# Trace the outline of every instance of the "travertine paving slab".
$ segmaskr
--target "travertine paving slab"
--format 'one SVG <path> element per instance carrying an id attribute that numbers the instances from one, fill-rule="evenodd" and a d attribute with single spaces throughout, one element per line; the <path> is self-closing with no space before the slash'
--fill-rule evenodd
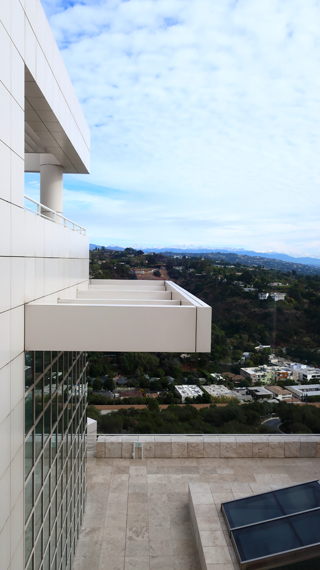
<path id="1" fill-rule="evenodd" d="M 263 457 L 263 439 L 259 444 L 259 448 L 252 443 L 253 457 L 217 457 L 216 440 L 209 441 L 212 447 L 207 446 L 206 453 L 209 457 L 195 457 L 200 453 L 198 441 L 194 440 L 194 457 L 151 458 L 145 457 L 143 461 L 129 458 L 88 458 L 87 478 L 88 488 L 86 511 L 74 560 L 72 570 L 200 570 L 200 560 L 194 537 L 188 505 L 188 485 L 192 483 L 197 494 L 196 512 L 208 559 L 207 570 L 234 570 L 238 568 L 220 511 L 222 501 L 267 491 L 279 487 L 318 478 L 320 473 L 319 458 L 296 458 L 297 446 L 291 446 L 289 440 L 285 449 L 275 446 L 275 457 Z M 145 444 L 154 445 L 154 436 L 138 436 L 145 439 Z M 233 439 L 223 438 L 227 447 L 234 443 Z M 316 448 L 311 446 L 303 451 L 311 455 Z M 185 444 L 184 440 L 175 441 L 172 435 L 172 443 Z M 166 446 L 168 441 L 159 441 Z M 240 448 L 240 453 L 245 452 L 245 448 Z"/>

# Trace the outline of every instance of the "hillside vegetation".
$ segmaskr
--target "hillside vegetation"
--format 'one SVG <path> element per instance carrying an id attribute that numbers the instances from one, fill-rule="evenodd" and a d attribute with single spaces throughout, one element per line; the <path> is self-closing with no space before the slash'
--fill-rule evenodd
<path id="1" fill-rule="evenodd" d="M 304 275 L 294 270 L 285 272 L 260 266 L 252 267 L 238 263 L 233 265 L 218 256 L 214 259 L 207 256 L 183 256 L 175 258 L 166 254 L 145 254 L 132 248 L 114 252 L 103 248 L 90 251 L 90 271 L 93 278 L 137 279 L 136 270 L 154 270 L 152 277 L 162 279 L 164 271 L 174 281 L 212 306 L 212 352 L 209 359 L 217 364 L 228 363 L 238 363 L 243 351 L 254 353 L 255 345 L 270 345 L 275 349 L 285 349 L 294 359 L 320 366 L 320 295 L 320 275 Z M 286 293 L 286 300 L 274 302 L 271 298 L 259 301 L 258 292 L 273 292 L 276 291 Z M 264 363 L 265 356 L 257 354 L 246 365 Z M 248 292 L 244 291 L 244 286 L 253 287 L 256 291 Z M 274 286 L 275 282 L 282 285 Z"/>

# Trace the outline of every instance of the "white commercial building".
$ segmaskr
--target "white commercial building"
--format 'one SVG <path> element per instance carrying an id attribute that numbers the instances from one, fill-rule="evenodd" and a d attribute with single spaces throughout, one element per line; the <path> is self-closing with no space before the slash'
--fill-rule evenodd
<path id="1" fill-rule="evenodd" d="M 212 385 L 204 386 L 203 389 L 208 392 L 211 396 L 218 397 L 234 397 L 234 395 L 231 390 L 222 385 L 216 385 Z"/>
<path id="2" fill-rule="evenodd" d="M 201 396 L 203 395 L 203 391 L 196 385 L 177 385 L 176 384 L 175 389 L 182 399 L 183 403 L 187 397 L 190 398 L 196 398 L 197 396 Z"/>
<path id="3" fill-rule="evenodd" d="M 86 493 L 86 354 L 86 350 L 210 352 L 211 311 L 209 307 L 171 282 L 89 282 L 89 244 L 83 228 L 63 217 L 63 173 L 88 174 L 90 158 L 90 132 L 39 0 L 0 0 L 0 154 L 1 174 L 0 197 L 0 260 L 1 282 L 0 307 L 0 562 L 1 570 L 70 570 L 80 528 Z M 24 172 L 40 172 L 40 197 L 37 203 L 24 197 Z"/>
<path id="4" fill-rule="evenodd" d="M 302 400 L 309 396 L 312 397 L 312 396 L 316 396 L 320 397 L 320 384 L 308 384 L 310 385 L 305 385 L 287 386 L 287 390 L 288 390 L 298 398 Z"/>
<path id="5" fill-rule="evenodd" d="M 301 369 L 299 372 L 299 378 L 301 382 L 309 382 L 313 380 L 320 380 L 320 369 L 316 368 L 308 367 L 305 369 Z"/>

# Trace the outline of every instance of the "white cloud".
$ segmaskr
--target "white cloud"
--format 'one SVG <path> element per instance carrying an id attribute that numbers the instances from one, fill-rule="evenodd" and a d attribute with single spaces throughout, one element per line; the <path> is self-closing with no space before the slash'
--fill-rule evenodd
<path id="1" fill-rule="evenodd" d="M 320 2 L 312 0 L 284 2 L 280 0 L 216 2 L 209 0 L 130 0 L 85 0 L 78 2 L 56 1 L 43 3 L 90 126 L 92 135 L 92 172 L 89 180 L 97 184 L 126 191 L 126 196 L 121 200 L 99 199 L 99 205 L 93 198 L 83 222 L 95 239 L 146 243 L 188 243 L 213 245 L 222 244 L 268 250 L 276 246 L 284 250 L 320 254 L 317 226 L 320 202 L 319 183 L 319 105 L 320 95 L 319 32 Z M 70 205 L 70 214 L 80 215 L 80 207 L 76 210 Z"/>

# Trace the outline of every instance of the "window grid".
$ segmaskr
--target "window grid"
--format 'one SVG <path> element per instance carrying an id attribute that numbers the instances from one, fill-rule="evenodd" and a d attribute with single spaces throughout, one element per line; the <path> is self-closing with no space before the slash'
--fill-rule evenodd
<path id="1" fill-rule="evenodd" d="M 86 417 L 86 353 L 64 352 L 28 352 L 25 356 L 26 360 L 25 374 L 26 388 L 25 399 L 26 405 L 25 468 L 25 565 L 27 570 L 65 570 L 71 566 L 82 521 L 86 491 L 86 443 L 85 439 Z"/>

